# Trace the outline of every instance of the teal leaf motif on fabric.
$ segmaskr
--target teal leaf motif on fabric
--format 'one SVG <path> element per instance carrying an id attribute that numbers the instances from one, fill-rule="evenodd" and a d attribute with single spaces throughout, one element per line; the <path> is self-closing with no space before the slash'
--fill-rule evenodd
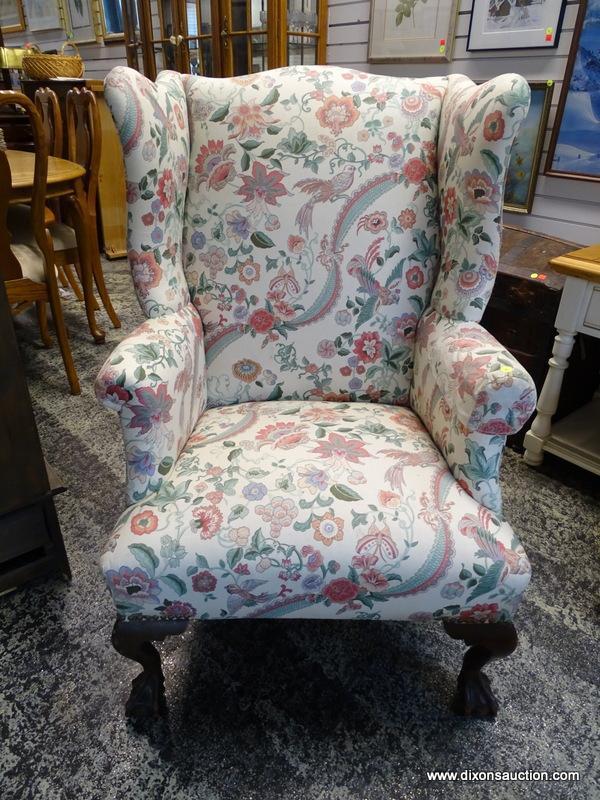
<path id="1" fill-rule="evenodd" d="M 340 484 L 332 484 L 329 491 L 338 499 L 343 501 L 350 502 L 363 499 L 358 493 L 346 485 Z"/>
<path id="2" fill-rule="evenodd" d="M 467 602 L 470 602 L 482 595 L 486 594 L 495 589 L 503 569 L 504 569 L 505 565 L 503 561 L 497 561 L 492 564 L 487 571 L 481 578 L 476 586 L 467 599 Z"/>
<path id="3" fill-rule="evenodd" d="M 465 443 L 465 449 L 469 463 L 465 465 L 461 464 L 459 468 L 466 478 L 474 483 L 478 489 L 482 481 L 493 480 L 497 478 L 501 453 L 497 452 L 487 459 L 484 447 L 480 445 L 476 445 L 472 440 L 467 439 Z"/>
<path id="4" fill-rule="evenodd" d="M 159 564 L 159 560 L 152 548 L 143 544 L 132 544 L 128 548 L 142 568 L 152 577 L 155 575 L 155 571 Z"/>
<path id="5" fill-rule="evenodd" d="M 183 595 L 187 592 L 187 588 L 185 582 L 177 576 L 173 574 L 169 574 L 162 576 L 160 576 L 160 580 L 167 586 L 172 590 L 179 596 Z"/>

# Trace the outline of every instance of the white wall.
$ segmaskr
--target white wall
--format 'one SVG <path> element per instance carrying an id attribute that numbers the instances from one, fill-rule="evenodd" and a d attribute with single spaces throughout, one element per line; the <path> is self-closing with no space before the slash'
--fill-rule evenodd
<path id="1" fill-rule="evenodd" d="M 370 4 L 369 0 L 329 0 L 329 30 L 328 63 L 348 66 L 375 73 L 418 77 L 456 72 L 466 74 L 476 81 L 489 79 L 503 72 L 518 72 L 530 81 L 555 80 L 553 100 L 541 163 L 541 171 L 544 167 L 551 129 L 553 125 L 579 4 L 578 0 L 570 0 L 567 6 L 558 49 L 549 50 L 513 51 L 501 51 L 469 53 L 466 49 L 472 0 L 461 0 L 457 27 L 453 61 L 448 64 L 368 64 L 367 56 Z M 505 222 L 546 233 L 581 244 L 600 242 L 600 182 L 576 181 L 544 176 L 540 174 L 531 215 L 505 214 Z"/>

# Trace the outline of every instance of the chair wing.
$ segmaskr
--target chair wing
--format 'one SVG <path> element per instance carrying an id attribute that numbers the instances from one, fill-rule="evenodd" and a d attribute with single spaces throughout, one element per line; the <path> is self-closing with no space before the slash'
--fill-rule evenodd
<path id="1" fill-rule="evenodd" d="M 189 161 L 189 138 L 186 101 L 181 76 L 174 72 L 162 72 L 155 84 L 132 69 L 117 66 L 105 79 L 105 96 L 111 110 L 121 140 L 127 176 L 128 226 L 128 256 L 138 300 L 146 316 L 153 317 L 179 310 L 189 302 L 189 294 L 182 269 L 181 243 Z"/>
<path id="2" fill-rule="evenodd" d="M 505 74 L 478 86 L 465 76 L 457 75 L 450 76 L 440 124 L 438 177 L 441 209 L 441 265 L 432 300 L 433 307 L 443 315 L 463 320 L 480 321 L 493 288 L 500 251 L 502 206 L 506 173 L 513 141 L 529 108 L 530 90 L 526 81 L 517 74 Z"/>

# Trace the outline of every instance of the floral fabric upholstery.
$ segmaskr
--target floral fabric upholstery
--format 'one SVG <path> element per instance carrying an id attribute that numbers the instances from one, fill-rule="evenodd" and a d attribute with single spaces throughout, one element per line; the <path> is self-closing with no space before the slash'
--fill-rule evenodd
<path id="1" fill-rule="evenodd" d="M 498 472 L 505 435 L 523 425 L 534 405 L 532 379 L 477 323 L 492 286 L 499 252 L 500 205 L 506 156 L 528 102 L 526 83 L 516 75 L 502 76 L 479 88 L 462 76 L 416 80 L 374 76 L 334 67 L 294 67 L 225 81 L 163 72 L 155 85 L 126 67 L 112 70 L 105 90 L 123 143 L 129 194 L 129 257 L 138 297 L 149 320 L 123 342 L 102 368 L 96 387 L 101 402 L 120 413 L 128 463 L 129 508 L 122 514 L 101 562 L 119 614 L 210 618 L 265 616 L 502 619 L 512 616 L 529 579 L 528 559 L 511 529 L 502 519 Z"/>
<path id="2" fill-rule="evenodd" d="M 468 492 L 485 506 L 501 513 L 501 500 L 498 476 L 501 455 L 507 435 L 519 431 L 535 409 L 536 393 L 530 377 L 517 360 L 477 323 L 459 321 L 445 318 L 432 309 L 420 321 L 416 342 L 414 379 L 411 394 L 411 404 L 425 423 L 432 437 L 445 457 L 455 477 Z"/>
<path id="3" fill-rule="evenodd" d="M 138 299 L 146 316 L 155 317 L 171 311 L 177 311 L 189 303 L 190 298 L 182 268 L 181 244 L 189 162 L 189 131 L 186 102 L 181 75 L 175 72 L 161 72 L 155 84 L 131 68 L 117 67 L 110 72 L 105 81 L 105 96 L 112 113 L 121 141 L 127 177 L 128 227 L 128 258 Z"/>
<path id="4" fill-rule="evenodd" d="M 439 166 L 438 171 L 441 226 L 441 266 L 432 299 L 433 308 L 448 317 L 476 321 L 481 319 L 494 285 L 500 248 L 502 206 L 506 171 L 509 162 L 512 142 L 529 108 L 530 92 L 528 84 L 520 75 L 506 74 L 476 87 L 466 76 L 450 75 L 443 106 L 439 137 Z"/>
<path id="5" fill-rule="evenodd" d="M 145 321 L 118 346 L 104 364 L 96 380 L 96 396 L 106 407 L 119 413 L 124 439 L 127 464 L 127 486 L 129 499 L 134 502 L 158 490 L 193 430 L 206 404 L 205 360 L 202 325 L 195 308 L 189 304 L 181 310 Z"/>
<path id="6" fill-rule="evenodd" d="M 296 67 L 228 81 L 190 76 L 186 77 L 191 153 L 184 237 L 184 265 L 192 298 L 205 326 L 209 405 L 275 398 L 317 398 L 341 395 L 349 398 L 408 404 L 416 323 L 428 304 L 439 263 L 436 140 L 446 79 L 422 80 L 387 78 L 331 68 Z"/>
<path id="7" fill-rule="evenodd" d="M 529 580 L 531 567 L 511 528 L 463 491 L 414 411 L 382 404 L 281 401 L 249 403 L 206 410 L 161 490 L 123 512 L 101 563 L 119 613 L 204 618 L 298 617 L 423 620 L 449 616 L 465 620 L 498 620 L 511 616 Z"/>

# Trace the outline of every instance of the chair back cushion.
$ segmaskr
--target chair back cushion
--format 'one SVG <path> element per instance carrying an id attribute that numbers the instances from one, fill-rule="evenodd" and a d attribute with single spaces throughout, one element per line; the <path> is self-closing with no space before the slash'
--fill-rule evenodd
<path id="1" fill-rule="evenodd" d="M 417 323 L 428 303 L 439 265 L 439 225 L 436 148 L 440 111 L 448 78 L 412 79 L 376 76 L 336 67 L 292 67 L 241 78 L 219 79 L 185 76 L 190 132 L 190 164 L 183 236 L 183 264 L 192 300 L 200 312 L 205 329 L 209 405 L 218 406 L 241 401 L 285 398 L 359 399 L 407 405 L 412 376 L 414 339 Z"/>

